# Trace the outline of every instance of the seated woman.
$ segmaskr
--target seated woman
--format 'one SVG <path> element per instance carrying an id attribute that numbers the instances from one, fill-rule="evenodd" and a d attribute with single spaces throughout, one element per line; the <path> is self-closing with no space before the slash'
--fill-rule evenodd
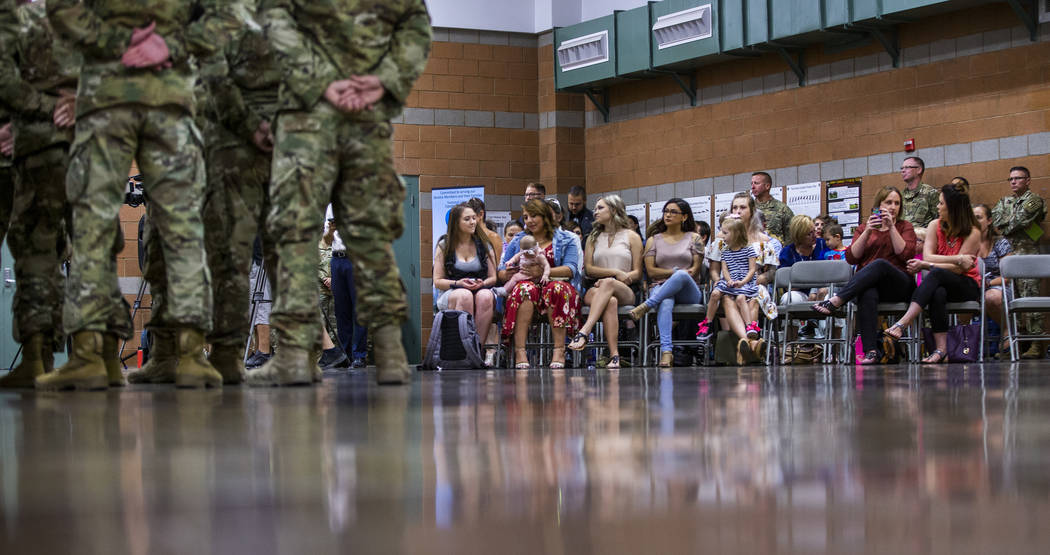
<path id="1" fill-rule="evenodd" d="M 938 218 L 929 223 L 922 260 L 911 260 L 908 264 L 908 271 L 914 275 L 925 269 L 929 271 L 913 294 L 908 311 L 899 321 L 888 328 L 885 333 L 899 340 L 903 331 L 924 309 L 928 307 L 935 344 L 935 350 L 921 362 L 926 363 L 946 362 L 946 340 L 948 328 L 948 316 L 945 306 L 947 302 L 976 301 L 980 293 L 978 269 L 976 261 L 981 241 L 981 231 L 975 217 L 965 186 L 949 184 L 942 187 L 938 207 Z"/>
<path id="2" fill-rule="evenodd" d="M 496 262 L 494 250 L 475 212 L 467 203 L 456 205 L 450 212 L 447 233 L 440 237 L 435 248 L 433 268 L 433 285 L 442 292 L 437 298 L 436 305 L 438 310 L 460 310 L 474 316 L 476 329 L 482 344 L 488 343 L 489 328 L 494 316 L 494 296 L 491 289 L 496 283 Z"/>
<path id="3" fill-rule="evenodd" d="M 797 262 L 824 260 L 828 248 L 825 239 L 819 237 L 816 232 L 816 221 L 806 215 L 796 215 L 789 221 L 787 239 L 792 242 L 781 250 L 779 256 L 780 268 L 790 267 Z M 827 289 L 797 289 L 786 293 L 780 298 L 780 303 L 799 303 L 818 300 L 827 294 Z M 817 330 L 819 323 L 809 320 L 802 325 L 800 332 L 803 336 L 812 335 Z"/>
<path id="4" fill-rule="evenodd" d="M 1004 280 L 1000 274 L 1000 259 L 1013 253 L 1012 248 L 1008 240 L 1000 235 L 997 229 L 991 222 L 991 210 L 986 204 L 976 204 L 974 208 L 974 214 L 981 232 L 981 241 L 978 255 L 983 259 L 985 269 L 986 289 L 985 293 L 986 315 L 995 321 L 1004 333 L 1006 329 L 1002 316 L 1004 297 L 1008 300 L 1012 299 L 1012 288 L 1004 287 Z M 1003 336 L 1001 340 L 1001 352 L 1009 343 L 1009 337 Z"/>
<path id="5" fill-rule="evenodd" d="M 619 325 L 618 312 L 619 305 L 634 305 L 635 293 L 631 286 L 642 279 L 642 243 L 640 235 L 632 230 L 628 221 L 624 203 L 618 195 L 608 195 L 597 201 L 594 211 L 594 222 L 584 250 L 585 272 L 588 277 L 596 280 L 593 286 L 588 289 L 583 300 L 591 308 L 587 320 L 580 328 L 568 348 L 581 351 L 586 345 L 588 336 L 601 318 L 609 347 L 609 361 L 605 368 L 620 368 L 618 345 Z"/>
<path id="6" fill-rule="evenodd" d="M 814 311 L 828 316 L 851 299 L 857 298 L 857 323 L 865 355 L 860 364 L 875 364 L 881 359 L 877 344 L 877 305 L 881 302 L 901 302 L 910 299 L 915 287 L 914 279 L 907 273 L 908 261 L 914 256 L 916 240 L 914 229 L 909 222 L 898 219 L 903 196 L 896 187 L 886 186 L 877 193 L 874 200 L 875 209 L 866 223 L 857 228 L 850 246 L 846 251 L 846 261 L 856 267 L 857 271 L 849 282 L 832 297 L 813 306 Z"/>
<path id="7" fill-rule="evenodd" d="M 657 327 L 659 331 L 661 350 L 659 367 L 669 367 L 673 365 L 672 334 L 672 311 L 676 303 L 697 304 L 702 300 L 698 279 L 702 267 L 704 243 L 696 232 L 696 225 L 690 205 L 681 198 L 671 198 L 663 208 L 663 218 L 649 227 L 644 258 L 645 266 L 651 285 L 649 298 L 630 312 L 631 317 L 637 320 L 651 310 L 658 308 Z"/>
<path id="8" fill-rule="evenodd" d="M 531 199 L 523 207 L 523 220 L 526 230 L 518 234 L 505 248 L 499 268 L 499 279 L 505 283 L 518 273 L 519 268 L 507 264 L 520 250 L 520 240 L 527 235 L 536 240 L 536 246 L 548 260 L 550 281 L 540 286 L 532 280 L 519 281 L 508 291 L 502 336 L 513 335 L 516 368 L 529 368 L 526 347 L 528 328 L 536 314 L 545 314 L 551 324 L 554 346 L 551 368 L 564 368 L 566 332 L 575 332 L 579 313 L 580 261 L 575 235 L 555 227 L 553 214 L 549 206 L 541 199 Z M 543 270 L 535 264 L 532 277 L 536 279 L 541 277 Z"/>

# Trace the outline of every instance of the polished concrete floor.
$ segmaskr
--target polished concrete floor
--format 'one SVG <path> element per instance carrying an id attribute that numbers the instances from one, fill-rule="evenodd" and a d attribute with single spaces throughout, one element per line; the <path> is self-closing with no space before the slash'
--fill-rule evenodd
<path id="1" fill-rule="evenodd" d="M 364 373 L 329 373 L 321 387 L 288 389 L 231 388 L 201 392 L 154 386 L 95 393 L 0 392 L 0 553 L 452 553 L 1050 553 L 1050 362 L 866 369 L 839 367 L 696 369 L 550 370 L 422 373 L 409 388 L 375 388 Z"/>

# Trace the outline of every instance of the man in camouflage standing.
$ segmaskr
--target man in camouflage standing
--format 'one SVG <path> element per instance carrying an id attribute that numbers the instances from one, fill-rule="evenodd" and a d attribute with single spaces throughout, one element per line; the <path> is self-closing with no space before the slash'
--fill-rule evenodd
<path id="1" fill-rule="evenodd" d="M 243 354 L 250 330 L 250 306 L 249 276 L 255 237 L 264 231 L 264 217 L 267 209 L 272 145 L 270 126 L 276 112 L 277 90 L 280 75 L 261 28 L 254 20 L 249 19 L 222 51 L 200 61 L 200 79 L 196 90 L 198 105 L 196 121 L 204 136 L 207 188 L 204 199 L 203 217 L 208 266 L 211 272 L 213 297 L 223 301 L 213 303 L 212 329 L 207 338 L 212 345 L 208 360 L 222 376 L 225 384 L 243 383 L 245 373 Z M 142 369 L 128 374 L 131 383 L 170 383 L 175 381 L 177 354 L 175 330 L 151 326 L 154 342 L 150 360 Z M 146 275 L 162 281 L 164 274 L 162 264 L 152 264 L 161 244 L 152 228 L 147 244 L 150 267 Z"/>
<path id="2" fill-rule="evenodd" d="M 1039 225 L 1045 219 L 1046 207 L 1043 199 L 1030 190 L 1030 172 L 1025 166 L 1011 167 L 1009 174 L 1009 184 L 1013 195 L 1004 197 L 997 202 L 992 211 L 992 223 L 1010 243 L 1014 254 L 1039 254 L 1037 243 L 1043 232 Z M 1017 280 L 1017 292 L 1022 297 L 1039 296 L 1040 279 Z M 1043 313 L 1030 313 L 1025 315 L 1027 334 L 1037 335 L 1043 333 Z M 1028 349 L 1021 356 L 1026 359 L 1043 358 L 1043 342 L 1033 341 Z"/>
<path id="3" fill-rule="evenodd" d="M 34 387 L 34 378 L 52 369 L 54 351 L 64 344 L 61 321 L 62 309 L 62 277 L 60 268 L 67 245 L 65 176 L 69 163 L 68 152 L 73 139 L 75 97 L 80 59 L 63 41 L 56 40 L 47 19 L 44 2 L 26 3 L 11 12 L 14 2 L 9 2 L 0 12 L 0 101 L 13 109 L 14 198 L 9 237 L 17 284 L 12 310 L 14 317 L 13 336 L 22 346 L 22 362 L 0 381 L 0 387 Z M 107 367 L 111 385 L 123 385 L 123 377 L 117 364 Z M 106 347 L 117 348 L 114 341 Z"/>
<path id="4" fill-rule="evenodd" d="M 38 389 L 106 388 L 106 362 L 119 355 L 102 348 L 107 335 L 128 338 L 133 330 L 126 305 L 117 283 L 115 259 L 109 249 L 119 231 L 112 225 L 118 216 L 128 172 L 134 159 L 144 177 L 147 213 L 160 238 L 165 284 L 158 284 L 153 293 L 151 325 L 175 330 L 177 345 L 176 386 L 188 387 L 221 386 L 222 378 L 203 356 L 204 333 L 211 328 L 211 291 L 203 241 L 201 205 L 205 188 L 200 133 L 193 122 L 195 72 L 190 56 L 206 57 L 216 52 L 241 25 L 235 14 L 236 2 L 216 0 L 154 0 L 148 3 L 131 0 L 48 0 L 47 12 L 55 33 L 75 46 L 84 57 L 76 102 L 76 132 L 66 184 L 67 196 L 72 206 L 72 262 L 67 283 L 63 325 L 73 337 L 73 352 L 68 363 L 56 371 L 36 378 Z"/>
<path id="5" fill-rule="evenodd" d="M 786 243 L 787 232 L 789 224 L 794 215 L 793 211 L 783 202 L 773 197 L 770 193 L 772 182 L 771 176 L 765 172 L 754 172 L 751 179 L 751 191 L 756 203 L 756 207 L 766 216 L 766 232 L 771 235 Z"/>
<path id="6" fill-rule="evenodd" d="M 402 205 L 406 189 L 393 169 L 391 119 L 400 113 L 414 82 L 424 69 L 431 41 L 430 19 L 423 0 L 333 0 L 322 4 L 309 0 L 264 0 L 266 33 L 283 69 L 271 189 L 272 208 L 266 225 L 275 242 L 274 290 L 275 300 L 270 323 L 281 332 L 276 356 L 262 367 L 248 373 L 248 382 L 257 385 L 308 384 L 314 363 L 310 354 L 318 350 L 320 324 L 316 296 L 317 239 L 327 203 L 332 202 L 338 229 L 345 230 L 344 242 L 355 268 L 360 302 L 359 321 L 366 321 L 374 342 L 379 384 L 407 384 L 411 378 L 399 328 L 407 317 L 407 302 L 393 254 L 392 243 L 403 231 Z"/>
<path id="7" fill-rule="evenodd" d="M 925 169 L 924 161 L 918 157 L 914 156 L 905 158 L 900 169 L 901 176 L 904 181 L 902 205 L 900 219 L 910 222 L 915 229 L 926 228 L 930 222 L 937 218 L 938 212 L 937 206 L 939 202 L 940 191 L 922 181 Z"/>

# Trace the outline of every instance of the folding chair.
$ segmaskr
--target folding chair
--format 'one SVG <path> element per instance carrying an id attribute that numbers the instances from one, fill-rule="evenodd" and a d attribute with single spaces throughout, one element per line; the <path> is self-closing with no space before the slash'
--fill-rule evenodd
<path id="1" fill-rule="evenodd" d="M 787 306 L 780 302 L 780 298 L 789 290 L 788 285 L 790 280 L 791 266 L 776 269 L 771 295 L 777 304 L 778 312 L 778 317 L 768 323 L 763 329 L 763 338 L 767 343 L 766 361 L 767 365 L 779 363 L 780 353 L 780 342 L 786 340 L 785 330 L 779 329 Z"/>
<path id="2" fill-rule="evenodd" d="M 841 345 L 840 362 L 848 361 L 852 332 L 852 305 L 848 305 L 845 317 L 847 323 L 842 338 L 835 339 L 830 331 L 834 329 L 833 321 L 835 317 L 822 314 L 812 309 L 813 303 L 808 300 L 804 302 L 789 302 L 784 304 L 781 312 L 785 320 L 783 345 L 786 349 L 792 345 L 800 344 L 819 344 L 823 346 Z M 820 288 L 828 287 L 830 296 L 834 294 L 835 287 L 845 285 L 853 275 L 852 266 L 843 261 L 799 261 L 789 268 L 788 290 Z M 829 331 L 824 338 L 802 338 L 787 340 L 794 319 L 802 320 L 813 319 L 827 321 L 826 327 Z M 825 358 L 831 353 L 825 351 Z"/>
<path id="3" fill-rule="evenodd" d="M 1018 298 L 1016 291 L 1013 300 L 1004 298 L 1003 302 L 1004 310 L 1004 320 L 1007 326 L 1010 344 L 1011 361 L 1018 361 L 1018 341 L 1032 339 L 1045 339 L 1050 336 L 1045 333 L 1041 335 L 1028 334 L 1019 336 L 1017 318 L 1018 314 L 1050 311 L 1050 297 L 1043 296 Z M 1013 255 L 1000 259 L 1000 273 L 1004 280 L 1010 280 L 1011 288 L 1017 279 L 1037 278 L 1042 279 L 1050 278 L 1050 255 Z"/>

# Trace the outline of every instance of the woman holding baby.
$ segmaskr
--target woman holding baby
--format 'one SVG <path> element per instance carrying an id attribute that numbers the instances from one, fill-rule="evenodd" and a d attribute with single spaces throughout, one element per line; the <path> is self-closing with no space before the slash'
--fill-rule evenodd
<path id="1" fill-rule="evenodd" d="M 523 222 L 526 229 L 517 235 L 504 249 L 498 275 L 501 282 L 515 281 L 513 286 L 506 289 L 507 299 L 502 332 L 504 336 L 513 335 L 515 369 L 530 367 L 525 348 L 529 326 L 536 315 L 546 315 L 551 326 L 554 346 L 551 368 L 563 368 L 565 360 L 565 340 L 567 332 L 575 332 L 580 304 L 578 292 L 580 285 L 580 254 L 572 233 L 556 228 L 552 211 L 542 199 L 531 199 L 523 207 Z M 527 236 L 536 242 L 533 248 L 546 258 L 547 264 L 528 264 L 524 268 L 509 263 L 512 259 L 520 261 L 522 257 L 514 258 L 521 250 L 521 239 Z M 547 281 L 543 281 L 544 271 L 548 272 Z"/>

